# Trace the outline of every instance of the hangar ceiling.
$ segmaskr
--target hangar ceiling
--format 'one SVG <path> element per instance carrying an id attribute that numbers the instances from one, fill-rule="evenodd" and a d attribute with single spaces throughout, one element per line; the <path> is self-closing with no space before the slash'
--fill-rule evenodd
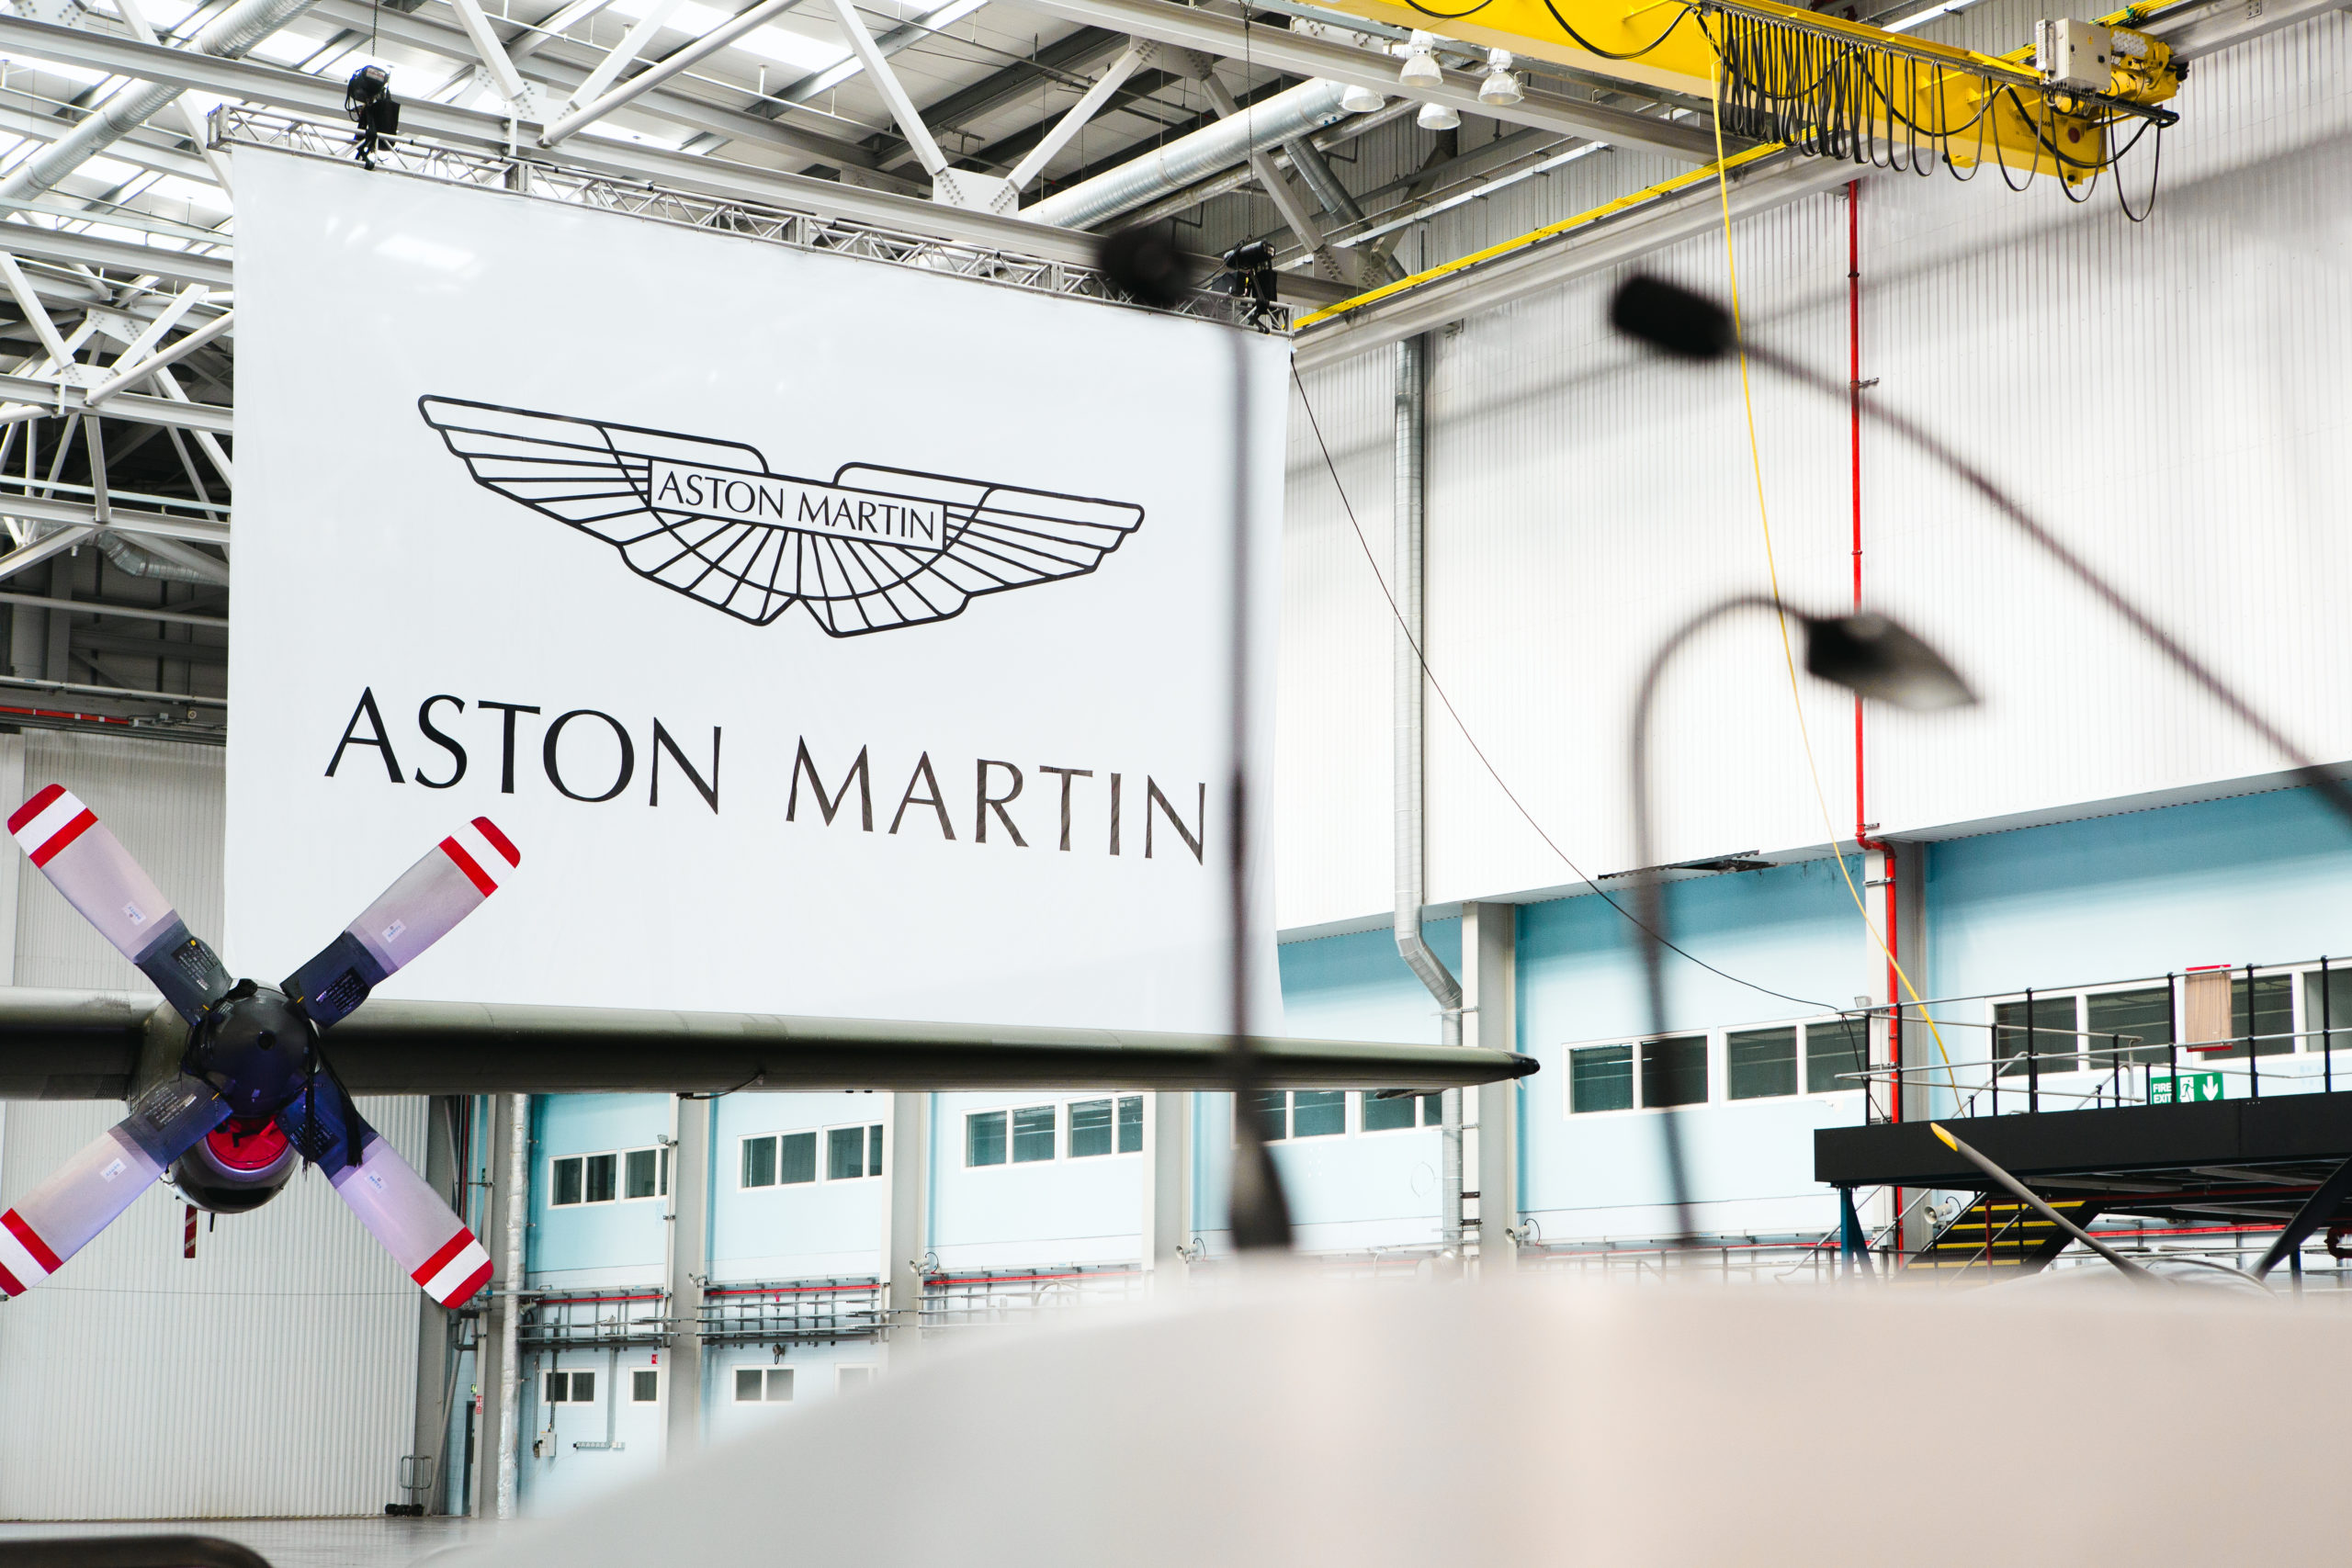
<path id="1" fill-rule="evenodd" d="M 1161 0 L 766 0 L 739 9 L 691 0 L 514 0 L 498 16 L 469 0 L 18 0 L 18 15 L 0 15 L 0 599 L 11 616 L 0 723 L 116 728 L 218 741 L 226 718 L 227 556 L 232 547 L 235 203 L 222 139 L 275 116 L 266 141 L 344 136 L 345 85 L 364 66 L 387 70 L 409 144 L 639 188 L 650 186 L 1069 267 L 1090 265 L 1091 240 L 1009 213 L 1011 192 L 988 181 L 1020 176 L 1022 209 L 1052 216 L 1077 186 L 1092 229 L 1168 218 L 1204 254 L 1255 236 L 1274 246 L 1286 303 L 1312 310 L 1398 277 L 1396 247 L 1428 217 L 1606 142 L 1694 168 L 1714 155 L 1706 102 L 1521 58 L 1508 99 L 1482 93 L 1483 51 L 1439 43 L 1435 71 L 1411 98 L 1396 98 L 1400 29 L 1281 0 L 1186 6 Z M 1388 126 L 1404 142 L 1401 178 L 1340 177 L 1351 143 Z M 1423 327 L 1397 310 L 1385 325 L 1359 312 L 1322 335 L 1330 352 L 1354 352 Z M 1838 167 L 1758 166 L 1757 202 L 1821 187 Z M 1888 25 L 1958 8 L 1949 0 L 1907 0 L 1864 19 Z M 1352 85 L 1352 107 L 1299 107 L 1316 80 Z M 2264 30 L 2317 8 L 2293 0 L 2271 6 Z M 1203 138 L 1228 115 L 1247 112 L 1247 137 Z M 1189 138 L 1197 157 L 1144 161 Z"/>

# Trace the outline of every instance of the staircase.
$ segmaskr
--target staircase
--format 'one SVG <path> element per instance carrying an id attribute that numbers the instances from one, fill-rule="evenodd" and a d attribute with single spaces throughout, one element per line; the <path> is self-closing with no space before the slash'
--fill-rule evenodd
<path id="1" fill-rule="evenodd" d="M 2073 1237 L 2030 1207 L 2005 1195 L 1980 1195 L 1909 1259 L 1905 1271 L 1928 1270 L 1944 1277 L 1973 1276 L 1984 1282 L 2038 1271 L 2070 1243 Z M 2086 1230 L 2103 1206 L 2090 1200 L 2052 1201 L 2050 1206 Z"/>

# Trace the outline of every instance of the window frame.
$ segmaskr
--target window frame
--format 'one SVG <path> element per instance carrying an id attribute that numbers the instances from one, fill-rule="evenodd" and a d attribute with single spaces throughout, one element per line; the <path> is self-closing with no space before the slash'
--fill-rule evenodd
<path id="1" fill-rule="evenodd" d="M 631 1393 L 629 1403 L 636 1404 L 660 1404 L 661 1398 L 661 1370 L 657 1367 L 639 1367 L 627 1369 L 629 1374 Z M 651 1379 L 651 1393 L 639 1393 L 637 1390 L 647 1385 L 641 1380 Z"/>
<path id="2" fill-rule="evenodd" d="M 547 1156 L 547 1207 L 549 1211 L 596 1208 L 625 1204 L 666 1201 L 669 1195 L 668 1184 L 669 1164 L 667 1145 L 658 1141 L 654 1145 L 584 1150 Z M 628 1196 L 628 1164 L 629 1156 L 652 1152 L 656 1168 L 656 1191 L 640 1197 Z M 614 1160 L 614 1197 L 600 1199 L 588 1197 L 587 1174 L 588 1161 L 606 1156 Z M 558 1201 L 559 1183 L 556 1168 L 568 1162 L 579 1165 L 579 1199 L 567 1202 Z"/>
<path id="3" fill-rule="evenodd" d="M 1114 1092 L 1080 1094 L 1063 1101 L 1063 1147 L 1062 1159 L 1090 1161 L 1140 1156 L 1148 1139 L 1149 1107 L 1147 1095 Z M 1097 1154 L 1079 1154 L 1074 1147 L 1077 1131 L 1075 1113 L 1078 1107 L 1105 1102 L 1111 1107 L 1109 1128 L 1111 1148 Z M 1122 1149 L 1119 1145 L 1122 1107 L 1131 1100 L 1141 1106 L 1142 1126 L 1136 1149 Z"/>
<path id="4" fill-rule="evenodd" d="M 1858 1081 L 1834 1089 L 1817 1089 L 1810 1086 L 1811 1036 L 1815 1027 L 1845 1028 L 1849 1015 L 1830 1012 L 1780 1019 L 1619 1035 L 1563 1042 L 1559 1100 L 1563 1119 L 1656 1114 L 1669 1111 L 1763 1106 L 1868 1092 L 1867 1082 Z M 1796 1089 L 1791 1093 L 1748 1096 L 1735 1100 L 1730 1095 L 1730 1037 L 1781 1030 L 1793 1030 Z M 1704 1037 L 1707 1069 L 1707 1098 L 1669 1106 L 1650 1106 L 1645 1099 L 1645 1045 L 1657 1042 Z M 1577 1111 L 1574 1100 L 1574 1052 L 1608 1049 L 1626 1050 L 1632 1102 L 1629 1106 Z M 1865 1051 L 1874 1050 L 1878 1041 L 1873 1034 Z"/>
<path id="5" fill-rule="evenodd" d="M 741 1134 L 738 1139 L 739 1150 L 736 1169 L 738 1179 L 735 1190 L 741 1193 L 779 1191 L 787 1189 L 818 1185 L 825 1179 L 825 1131 L 821 1128 L 788 1128 Z M 815 1139 L 811 1176 L 802 1179 L 786 1179 L 782 1154 L 783 1140 L 805 1135 Z M 775 1149 L 769 1161 L 775 1177 L 770 1182 L 752 1184 L 742 1179 L 750 1145 L 764 1142 Z"/>
<path id="6" fill-rule="evenodd" d="M 820 1134 L 817 1180 L 820 1184 L 842 1183 L 876 1179 L 886 1174 L 884 1157 L 884 1123 L 871 1120 L 849 1123 L 831 1123 L 816 1130 Z M 862 1127 L 865 1134 L 859 1175 L 836 1177 L 831 1173 L 831 1155 L 833 1134 Z M 801 1132 L 808 1129 L 794 1129 L 790 1132 Z"/>

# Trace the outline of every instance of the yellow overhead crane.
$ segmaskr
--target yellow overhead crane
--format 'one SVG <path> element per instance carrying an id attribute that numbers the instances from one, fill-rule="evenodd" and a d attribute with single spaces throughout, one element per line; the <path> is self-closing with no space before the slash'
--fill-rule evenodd
<path id="1" fill-rule="evenodd" d="M 2177 118 L 2158 107 L 2177 91 L 2185 67 L 2161 40 L 2113 22 L 2139 20 L 2138 7 L 2105 23 L 2057 21 L 2039 25 L 2035 48 L 2006 58 L 1982 54 L 1770 0 L 1349 0 L 1336 10 L 1645 87 L 1715 101 L 1724 133 L 1828 156 L 1906 167 L 1937 158 L 1962 167 L 1995 161 L 2006 175 L 2057 174 L 2072 186 L 2097 175 L 2145 130 Z M 2138 127 L 2120 149 L 2116 133 L 2129 123 Z"/>

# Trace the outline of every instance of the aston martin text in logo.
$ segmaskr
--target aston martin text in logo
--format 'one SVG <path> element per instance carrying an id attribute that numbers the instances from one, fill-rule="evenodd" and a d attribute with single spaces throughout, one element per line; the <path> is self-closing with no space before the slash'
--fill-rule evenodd
<path id="1" fill-rule="evenodd" d="M 1136 504 L 868 464 L 843 464 L 828 481 L 773 473 L 760 451 L 743 444 L 428 395 L 419 400 L 420 413 L 482 486 L 613 546 L 637 574 L 744 621 L 766 626 L 797 604 L 831 636 L 844 637 L 951 619 L 977 596 L 1088 574 L 1143 523 L 1143 509 Z"/>

